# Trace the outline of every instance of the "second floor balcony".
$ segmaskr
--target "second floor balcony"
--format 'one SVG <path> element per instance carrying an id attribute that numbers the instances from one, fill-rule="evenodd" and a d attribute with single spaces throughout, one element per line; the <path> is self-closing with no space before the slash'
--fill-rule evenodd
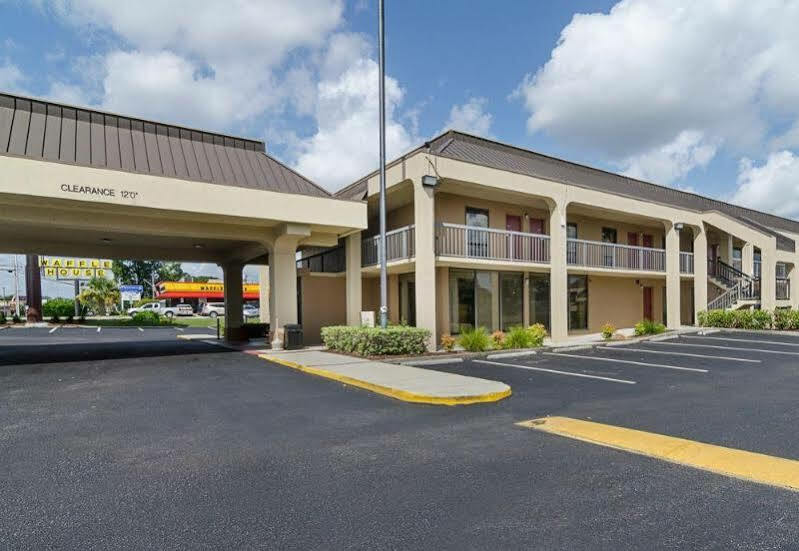
<path id="1" fill-rule="evenodd" d="M 436 255 L 441 256 L 500 261 L 501 262 L 540 263 L 550 263 L 550 238 L 546 235 L 494 229 L 447 223 L 442 223 L 437 226 L 436 243 Z"/>
<path id="2" fill-rule="evenodd" d="M 414 225 L 410 225 L 386 232 L 386 262 L 395 262 L 401 260 L 409 260 L 415 256 L 415 229 Z M 362 239 L 361 262 L 363 267 L 378 265 L 380 261 L 380 235 Z"/>
<path id="3" fill-rule="evenodd" d="M 576 239 L 567 239 L 567 265 L 614 270 L 660 272 L 666 272 L 666 258 L 664 249 L 625 245 Z"/>

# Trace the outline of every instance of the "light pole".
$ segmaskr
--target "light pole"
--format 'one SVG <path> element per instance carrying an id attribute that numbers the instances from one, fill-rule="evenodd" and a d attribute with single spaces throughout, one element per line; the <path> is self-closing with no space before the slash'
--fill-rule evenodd
<path id="1" fill-rule="evenodd" d="M 15 303 L 15 313 L 18 318 L 20 313 L 19 304 L 19 299 L 18 278 L 18 274 L 17 255 L 15 254 L 13 255 L 14 271 L 14 287 L 15 299 L 14 297 Z"/>
<path id="2" fill-rule="evenodd" d="M 385 162 L 385 35 L 384 12 L 384 0 L 379 0 L 379 35 L 378 39 L 379 45 L 379 189 L 379 226 L 380 236 L 379 240 L 380 282 L 380 296 L 381 300 L 380 313 L 380 326 L 386 329 L 388 320 L 387 289 L 386 220 L 386 185 Z"/>

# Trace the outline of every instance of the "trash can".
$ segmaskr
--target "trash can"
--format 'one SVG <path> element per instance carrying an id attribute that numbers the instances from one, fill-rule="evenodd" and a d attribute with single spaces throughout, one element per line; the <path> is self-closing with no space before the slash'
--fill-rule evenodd
<path id="1" fill-rule="evenodd" d="M 303 347 L 303 333 L 302 326 L 297 324 L 288 324 L 284 326 L 284 349 L 289 350 L 299 349 Z"/>

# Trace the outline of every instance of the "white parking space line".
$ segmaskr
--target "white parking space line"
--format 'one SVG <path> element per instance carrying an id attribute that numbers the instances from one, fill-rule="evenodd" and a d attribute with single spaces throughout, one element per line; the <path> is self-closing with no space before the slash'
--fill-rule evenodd
<path id="1" fill-rule="evenodd" d="M 175 328 L 177 331 L 181 331 L 181 332 L 185 330 L 186 329 L 177 327 Z"/>
<path id="2" fill-rule="evenodd" d="M 692 347 L 718 349 L 732 351 L 731 350 L 755 353 L 764 353 L 799 356 L 799 352 L 749 348 L 725 346 L 719 345 L 699 344 L 680 342 L 681 343 L 673 342 L 660 342 L 652 344 L 672 346 L 685 346 Z"/>
<path id="3" fill-rule="evenodd" d="M 629 360 L 623 360 L 611 358 L 606 358 L 594 356 L 588 356 L 582 355 L 545 352 L 544 355 L 550 356 L 574 358 L 582 359 L 590 361 L 600 361 L 620 363 L 632 365 L 670 369 L 674 370 L 707 373 L 709 370 L 703 369 L 661 364 L 648 363 Z"/>
<path id="4" fill-rule="evenodd" d="M 683 338 L 707 340 L 728 341 L 745 343 L 766 344 L 772 344 L 782 346 L 795 347 L 799 347 L 799 343 L 790 343 L 778 341 L 758 339 L 729 338 L 721 337 L 711 337 L 707 336 L 699 337 L 687 336 Z"/>
<path id="5" fill-rule="evenodd" d="M 758 359 L 752 359 L 723 356 L 708 355 L 695 353 L 675 352 L 669 351 L 634 348 L 623 347 L 618 347 L 608 348 L 609 351 L 622 351 L 646 353 L 667 355 L 688 357 L 705 358 L 729 361 L 734 361 L 750 363 L 762 363 L 762 360 Z"/>
<path id="6" fill-rule="evenodd" d="M 140 327 L 136 328 L 141 332 L 145 331 Z"/>
<path id="7" fill-rule="evenodd" d="M 59 327 L 57 326 L 53 328 L 48 332 L 51 334 L 55 332 Z"/>
<path id="8" fill-rule="evenodd" d="M 99 333 L 101 332 L 102 327 L 99 327 L 98 325 L 96 332 Z"/>
<path id="9" fill-rule="evenodd" d="M 600 380 L 610 382 L 625 384 L 636 384 L 636 381 L 599 376 L 565 371 L 528 366 L 484 360 L 474 360 L 475 363 L 503 366 L 540 372 L 585 378 Z"/>

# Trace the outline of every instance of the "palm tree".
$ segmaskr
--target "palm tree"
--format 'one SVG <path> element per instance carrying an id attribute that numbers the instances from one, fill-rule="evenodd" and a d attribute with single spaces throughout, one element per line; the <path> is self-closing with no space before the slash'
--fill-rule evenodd
<path id="1" fill-rule="evenodd" d="M 120 300 L 120 292 L 115 282 L 109 279 L 98 277 L 93 277 L 89 281 L 80 294 L 79 298 L 81 303 L 89 306 L 97 312 L 103 315 L 107 314 Z"/>

